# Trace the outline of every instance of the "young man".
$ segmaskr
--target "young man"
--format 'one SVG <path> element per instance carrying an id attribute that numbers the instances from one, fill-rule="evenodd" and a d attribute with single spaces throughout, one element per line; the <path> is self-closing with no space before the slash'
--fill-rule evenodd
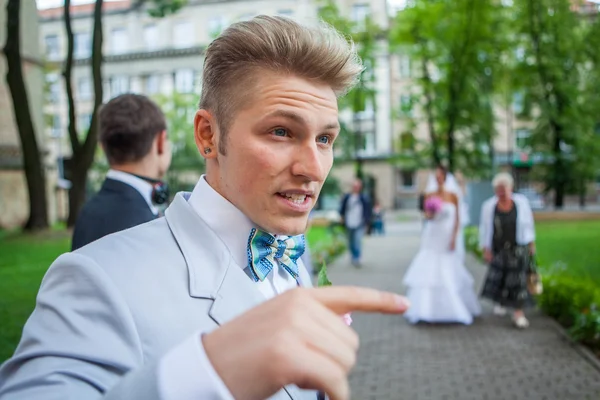
<path id="1" fill-rule="evenodd" d="M 72 242 L 73 251 L 102 237 L 152 220 L 158 217 L 158 206 L 167 200 L 168 192 L 162 180 L 171 162 L 171 148 L 167 138 L 165 117 L 157 105 L 143 95 L 124 94 L 113 99 L 103 106 L 99 115 L 99 139 L 108 161 L 110 168 L 100 191 L 82 208 L 75 225 Z"/>
<path id="2" fill-rule="evenodd" d="M 372 208 L 368 197 L 362 193 L 362 180 L 356 179 L 353 183 L 351 192 L 346 194 L 342 199 L 340 213 L 342 220 L 347 232 L 350 254 L 351 252 L 352 264 L 357 267 L 360 267 L 362 251 L 362 241 L 366 227 L 368 227 L 371 221 Z"/>
<path id="3" fill-rule="evenodd" d="M 207 163 L 207 171 L 191 194 L 178 193 L 163 218 L 101 239 L 75 252 L 61 256 L 50 268 L 41 286 L 37 306 L 27 324 L 15 355 L 0 370 L 0 397 L 4 399 L 212 399 L 316 399 L 315 389 L 325 391 L 332 400 L 349 399 L 347 374 L 355 362 L 359 339 L 340 317 L 351 310 L 400 313 L 407 308 L 404 298 L 364 288 L 310 288 L 310 278 L 298 258 L 302 253 L 303 236 L 309 212 L 333 163 L 332 144 L 339 131 L 336 95 L 350 88 L 361 69 L 355 53 L 342 37 L 330 30 L 305 28 L 286 18 L 259 17 L 232 25 L 206 49 L 201 104 L 194 121 L 196 142 Z"/>

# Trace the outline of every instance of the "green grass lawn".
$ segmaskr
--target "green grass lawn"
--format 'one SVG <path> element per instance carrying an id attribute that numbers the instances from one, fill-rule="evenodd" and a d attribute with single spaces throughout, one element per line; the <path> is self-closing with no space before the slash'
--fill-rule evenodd
<path id="1" fill-rule="evenodd" d="M 59 255 L 69 250 L 70 246 L 70 238 L 66 231 L 60 232 L 52 231 L 42 235 L 27 236 L 14 234 L 3 234 L 0 239 L 0 322 L 0 362 L 11 356 L 20 338 L 23 325 L 35 306 L 35 298 L 44 274 L 54 259 Z"/>
<path id="2" fill-rule="evenodd" d="M 538 262 L 542 268 L 557 262 L 564 262 L 566 266 L 565 274 L 575 277 L 593 281 L 600 287 L 600 221 L 566 221 L 540 222 L 536 224 Z"/>
<path id="3" fill-rule="evenodd" d="M 330 243 L 332 241 L 332 237 L 328 228 L 323 226 L 311 226 L 306 234 L 306 239 L 308 242 L 308 244 L 311 248 L 317 246 Z"/>

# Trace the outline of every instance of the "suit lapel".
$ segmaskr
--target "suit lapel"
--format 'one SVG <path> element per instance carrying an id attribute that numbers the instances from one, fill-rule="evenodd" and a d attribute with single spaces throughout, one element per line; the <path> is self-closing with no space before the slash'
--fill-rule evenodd
<path id="1" fill-rule="evenodd" d="M 224 278 L 216 293 L 213 304 L 209 312 L 212 319 L 220 325 L 224 324 L 232 319 L 266 300 L 254 283 L 243 271 L 239 266 L 232 262 L 225 272 Z"/>
<path id="2" fill-rule="evenodd" d="M 213 303 L 209 311 L 209 315 L 218 325 L 222 325 L 266 300 L 249 276 L 234 261 L 226 246 L 198 215 L 191 207 L 182 193 L 178 193 L 174 200 L 165 213 L 165 217 L 186 261 L 189 275 L 189 292 L 191 297 L 208 299 L 212 299 Z M 290 385 L 275 395 L 272 399 L 282 400 L 289 397 L 294 400 L 317 398 L 302 391 L 298 387 Z M 305 268 L 302 268 L 302 286 L 311 286 L 310 277 Z"/>

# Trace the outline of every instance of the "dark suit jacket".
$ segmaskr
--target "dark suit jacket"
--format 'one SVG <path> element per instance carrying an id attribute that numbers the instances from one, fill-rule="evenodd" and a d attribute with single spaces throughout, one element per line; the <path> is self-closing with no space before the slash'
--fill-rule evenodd
<path id="1" fill-rule="evenodd" d="M 104 181 L 100 191 L 85 204 L 79 215 L 74 229 L 72 243 L 73 251 L 109 234 L 123 230 L 151 221 L 157 217 L 152 211 L 143 197 L 135 188 L 121 181 L 108 178 Z"/>

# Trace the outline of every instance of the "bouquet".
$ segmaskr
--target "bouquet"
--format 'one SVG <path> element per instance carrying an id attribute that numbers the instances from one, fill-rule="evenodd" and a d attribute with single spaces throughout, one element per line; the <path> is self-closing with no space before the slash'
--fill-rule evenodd
<path id="1" fill-rule="evenodd" d="M 443 200 L 439 197 L 437 196 L 429 196 L 425 201 L 424 205 L 424 209 L 425 211 L 434 215 L 438 213 L 441 209 L 443 204 Z"/>

